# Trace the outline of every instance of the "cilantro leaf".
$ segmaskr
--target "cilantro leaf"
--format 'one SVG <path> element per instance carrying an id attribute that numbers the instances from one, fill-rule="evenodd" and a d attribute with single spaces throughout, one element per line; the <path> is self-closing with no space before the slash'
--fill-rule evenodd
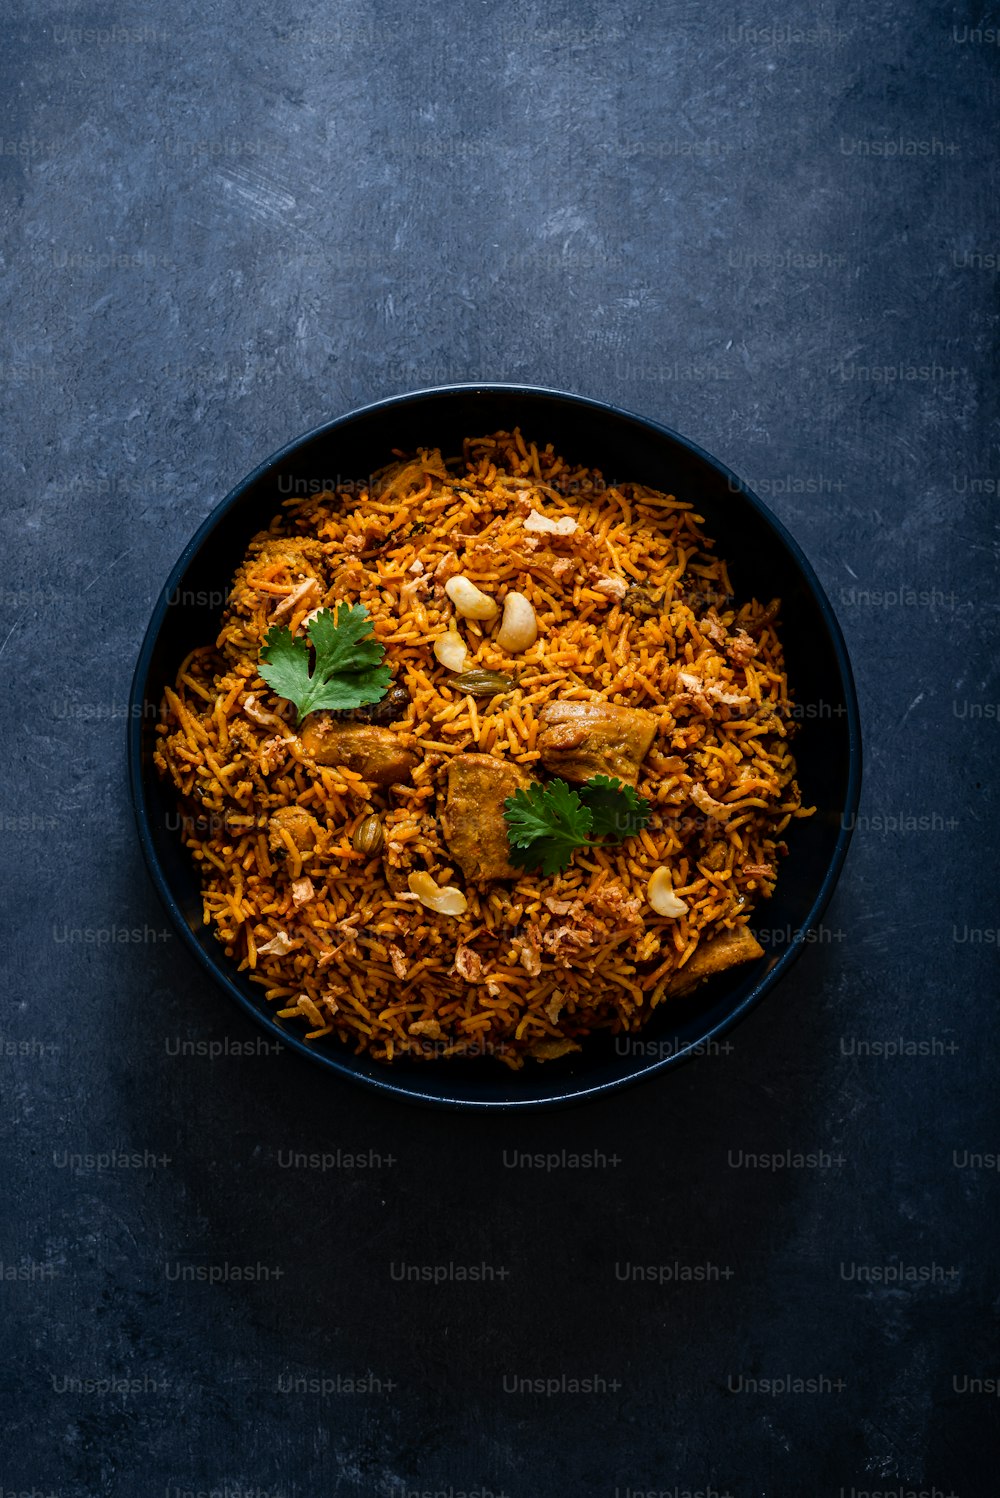
<path id="1" fill-rule="evenodd" d="M 310 647 L 301 636 L 293 636 L 287 626 L 272 626 L 260 651 L 259 675 L 279 695 L 294 703 L 298 711 L 297 726 L 309 713 L 319 710 L 347 710 L 381 700 L 391 683 L 391 670 L 382 664 L 385 648 L 374 639 L 371 620 L 366 607 L 338 605 L 335 613 L 323 608 L 307 627 L 308 638 L 315 650 L 315 668 L 310 672 Z"/>
<path id="2" fill-rule="evenodd" d="M 340 604 L 335 615 L 328 609 L 324 609 L 311 621 L 307 633 L 317 652 L 317 660 L 322 659 L 323 668 L 328 675 L 345 672 L 354 672 L 380 665 L 385 654 L 384 647 L 375 640 L 371 618 L 365 605 L 346 607 Z"/>
<path id="3" fill-rule="evenodd" d="M 576 848 L 587 844 L 593 816 L 577 794 L 564 781 L 556 779 L 545 785 L 538 783 L 519 789 L 504 801 L 512 863 L 526 869 L 540 867 L 543 874 L 551 875 L 567 867 Z"/>
<path id="4" fill-rule="evenodd" d="M 537 782 L 507 798 L 504 804 L 511 863 L 525 869 L 539 868 L 545 876 L 567 869 L 576 848 L 597 846 L 590 834 L 622 841 L 646 825 L 651 813 L 650 804 L 632 788 L 606 776 L 591 777 L 577 792 L 559 778 L 543 784 Z"/>
<path id="5" fill-rule="evenodd" d="M 632 787 L 615 778 L 599 775 L 590 778 L 582 787 L 580 793 L 585 805 L 590 809 L 593 817 L 593 832 L 595 836 L 613 836 L 619 841 L 634 835 L 648 823 L 651 813 L 650 804 Z"/>

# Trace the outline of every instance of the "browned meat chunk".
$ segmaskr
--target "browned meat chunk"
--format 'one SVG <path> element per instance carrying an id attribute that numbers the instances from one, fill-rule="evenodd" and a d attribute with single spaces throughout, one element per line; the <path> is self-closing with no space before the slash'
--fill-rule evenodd
<path id="1" fill-rule="evenodd" d="M 315 817 L 297 805 L 278 808 L 270 817 L 268 823 L 268 842 L 272 852 L 287 853 L 286 832 L 299 854 L 314 851 L 320 829 Z"/>
<path id="2" fill-rule="evenodd" d="M 713 872 L 719 872 L 726 868 L 730 860 L 732 853 L 731 846 L 725 841 L 714 843 L 704 856 L 697 858 L 698 866 Z"/>
<path id="3" fill-rule="evenodd" d="M 764 950 L 748 928 L 743 927 L 733 931 L 725 932 L 699 945 L 688 962 L 670 981 L 667 991 L 674 996 L 686 993 L 694 988 L 704 979 L 722 972 L 731 967 L 764 956 Z"/>
<path id="4" fill-rule="evenodd" d="M 273 536 L 261 541 L 256 556 L 250 560 L 253 566 L 258 562 L 269 563 L 279 562 L 285 565 L 292 574 L 302 574 L 308 572 L 310 561 L 314 564 L 325 557 L 325 548 L 322 542 L 310 538 Z"/>
<path id="5" fill-rule="evenodd" d="M 370 785 L 384 786 L 409 780 L 417 758 L 401 745 L 398 735 L 387 728 L 339 722 L 328 713 L 318 712 L 309 716 L 300 732 L 300 740 L 304 750 L 317 764 L 344 766 L 358 774 Z"/>
<path id="6" fill-rule="evenodd" d="M 518 765 L 486 754 L 458 754 L 451 759 L 447 773 L 447 796 L 441 815 L 442 832 L 447 846 L 469 880 L 518 878 L 521 872 L 511 865 L 504 812 L 504 801 L 519 789 L 531 785 L 531 779 Z"/>
<path id="7" fill-rule="evenodd" d="M 602 702 L 556 702 L 545 704 L 539 715 L 540 731 L 537 744 L 544 767 L 568 781 L 581 783 L 596 775 L 605 775 L 635 786 L 641 763 L 653 740 L 657 722 L 655 715 L 645 710 L 626 708 Z"/>

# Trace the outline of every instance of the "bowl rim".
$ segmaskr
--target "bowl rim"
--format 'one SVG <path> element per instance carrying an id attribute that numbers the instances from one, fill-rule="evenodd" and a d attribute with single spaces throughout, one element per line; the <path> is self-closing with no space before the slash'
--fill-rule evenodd
<path id="1" fill-rule="evenodd" d="M 738 475 L 701 446 L 662 423 L 610 402 L 549 387 L 507 382 L 473 381 L 433 386 L 379 399 L 322 423 L 283 445 L 260 463 L 213 507 L 184 547 L 159 593 L 143 638 L 132 679 L 126 723 L 129 791 L 144 861 L 158 895 L 173 924 L 204 971 L 263 1029 L 284 1047 L 350 1082 L 407 1103 L 437 1108 L 484 1111 L 553 1110 L 614 1093 L 672 1069 L 705 1050 L 754 1009 L 797 960 L 828 905 L 845 862 L 860 800 L 862 757 L 860 712 L 855 682 L 842 630 L 824 589 L 804 552 L 782 523 Z M 553 399 L 629 421 L 684 449 L 717 472 L 748 501 L 766 526 L 776 533 L 798 567 L 819 610 L 833 650 L 847 711 L 848 775 L 837 840 L 809 912 L 779 957 L 735 1007 L 703 1035 L 665 1056 L 638 1063 L 627 1075 L 591 1083 L 567 1078 L 564 1092 L 552 1097 L 483 1097 L 449 1096 L 421 1090 L 418 1081 L 399 1081 L 387 1065 L 384 1076 L 354 1069 L 355 1052 L 319 1049 L 280 1025 L 273 1015 L 260 1007 L 234 983 L 224 952 L 210 956 L 197 941 L 172 891 L 153 842 L 143 774 L 142 731 L 150 665 L 170 600 L 192 560 L 219 524 L 257 481 L 302 447 L 361 418 L 429 399 L 478 394 Z"/>

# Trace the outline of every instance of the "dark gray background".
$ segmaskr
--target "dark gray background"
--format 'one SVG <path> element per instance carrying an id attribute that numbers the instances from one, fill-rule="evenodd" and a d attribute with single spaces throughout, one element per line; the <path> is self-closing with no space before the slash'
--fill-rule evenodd
<path id="1" fill-rule="evenodd" d="M 973 1381 L 1000 1374 L 996 1356 L 995 861 L 990 772 L 996 753 L 995 591 L 997 452 L 989 405 L 997 243 L 987 129 L 997 98 L 994 22 L 975 5 L 688 3 L 259 4 L 61 5 L 38 0 L 8 9 L 2 122 L 6 561 L 2 599 L 7 977 L 0 1048 L 7 1157 L 0 1249 L 6 1403 L 0 1489 L 54 1495 L 219 1493 L 287 1498 L 473 1491 L 519 1498 L 702 1490 L 750 1496 L 933 1489 L 974 1498 L 992 1489 L 995 1400 Z M 544 383 L 612 400 L 674 426 L 744 474 L 806 549 L 842 619 L 861 691 L 867 759 L 862 821 L 822 937 L 726 1049 L 645 1087 L 573 1113 L 494 1120 L 422 1113 L 380 1101 L 268 1048 L 171 937 L 140 862 L 124 780 L 124 704 L 151 603 L 186 539 L 228 489 L 274 448 L 323 419 L 407 388 L 478 377 Z M 510 1169 L 504 1150 L 602 1150 L 592 1169 Z M 399 1266 L 481 1265 L 495 1276 L 485 1283 L 398 1283 Z M 285 1151 L 378 1151 L 382 1165 L 293 1168 Z M 598 1380 L 594 1393 L 508 1393 L 527 1378 Z M 822 1152 L 811 1167 L 749 1168 L 742 1152 Z M 819 1392 L 753 1392 L 748 1379 L 819 1379 Z M 918 1054 L 859 1055 L 878 1041 Z M 662 1283 L 621 1278 L 649 1265 Z"/>

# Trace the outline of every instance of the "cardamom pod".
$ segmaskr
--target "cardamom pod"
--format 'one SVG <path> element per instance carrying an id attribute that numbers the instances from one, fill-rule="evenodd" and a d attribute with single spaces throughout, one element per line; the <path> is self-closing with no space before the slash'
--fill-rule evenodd
<path id="1" fill-rule="evenodd" d="M 355 830 L 352 839 L 352 845 L 355 851 L 366 856 L 377 854 L 383 847 L 385 840 L 382 824 L 378 815 L 373 813 L 364 817 Z"/>
<path id="2" fill-rule="evenodd" d="M 492 696 L 511 690 L 515 684 L 513 678 L 501 672 L 476 668 L 458 674 L 448 684 L 461 692 L 476 696 Z"/>

